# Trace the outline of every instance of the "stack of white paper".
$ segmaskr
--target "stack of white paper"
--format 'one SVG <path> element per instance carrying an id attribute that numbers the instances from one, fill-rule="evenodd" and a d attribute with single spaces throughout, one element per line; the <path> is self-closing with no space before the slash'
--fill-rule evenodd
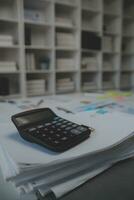
<path id="1" fill-rule="evenodd" d="M 98 66 L 96 65 L 98 65 L 97 60 L 95 57 L 83 57 L 82 60 L 82 69 L 91 70 L 96 70 Z"/>
<path id="2" fill-rule="evenodd" d="M 75 46 L 74 35 L 71 33 L 57 32 L 56 35 L 56 45 L 60 47 L 68 46 L 69 47 L 74 47 Z"/>
<path id="3" fill-rule="evenodd" d="M 64 114 L 63 117 L 76 123 L 83 124 L 87 126 L 93 126 L 96 131 L 90 135 L 91 137 L 79 145 L 63 153 L 53 153 L 42 147 L 25 141 L 20 136 L 19 138 L 18 133 L 13 124 L 1 124 L 1 140 L 2 144 L 0 147 L 0 158 L 2 161 L 2 170 L 5 178 L 13 183 L 21 194 L 40 192 L 43 196 L 52 190 L 57 197 L 59 197 L 83 183 L 89 179 L 100 173 L 117 162 L 134 156 L 134 129 L 133 116 L 117 112 L 107 113 L 104 115 L 97 115 L 93 112 L 82 112 L 73 115 L 69 114 Z"/>
<path id="4" fill-rule="evenodd" d="M 69 91 L 67 92 L 72 91 L 73 91 L 75 87 L 74 81 L 70 78 L 61 78 L 57 79 L 56 87 L 58 92 L 64 92 Z"/>
<path id="5" fill-rule="evenodd" d="M 71 58 L 57 58 L 56 61 L 56 65 L 58 70 L 73 70 L 75 65 L 74 60 Z"/>
<path id="6" fill-rule="evenodd" d="M 0 46 L 9 46 L 13 45 L 13 36 L 11 35 L 1 35 L 0 33 Z"/>
<path id="7" fill-rule="evenodd" d="M 17 71 L 17 69 L 16 62 L 12 61 L 0 61 L 0 72 L 13 72 Z"/>
<path id="8" fill-rule="evenodd" d="M 45 79 L 35 79 L 31 80 L 28 80 L 27 83 L 27 91 L 29 95 L 37 95 L 44 94 L 46 90 L 46 83 Z"/>
<path id="9" fill-rule="evenodd" d="M 95 90 L 97 87 L 97 83 L 96 85 L 95 81 L 84 81 L 82 85 L 82 88 L 84 91 L 89 90 Z"/>

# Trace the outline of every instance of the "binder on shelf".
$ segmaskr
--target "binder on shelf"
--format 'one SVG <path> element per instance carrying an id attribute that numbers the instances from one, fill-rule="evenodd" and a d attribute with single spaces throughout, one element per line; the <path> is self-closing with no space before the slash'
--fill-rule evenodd
<path id="1" fill-rule="evenodd" d="M 59 78 L 58 80 L 57 78 L 56 87 L 57 91 L 62 92 L 71 91 L 75 89 L 75 85 L 73 80 L 70 78 Z"/>
<path id="2" fill-rule="evenodd" d="M 29 45 L 27 46 L 31 45 L 31 28 L 27 27 L 25 27 L 25 45 Z"/>
<path id="3" fill-rule="evenodd" d="M 95 70 L 96 69 L 97 71 L 98 63 L 96 57 L 83 57 L 82 60 L 82 64 L 81 62 L 82 68 L 83 69 L 89 70 L 87 69 L 91 70 Z"/>
<path id="4" fill-rule="evenodd" d="M 102 40 L 100 36 L 97 36 L 97 34 L 86 31 L 82 31 L 81 39 L 81 43 L 82 49 L 101 50 L 102 46 Z"/>
<path id="5" fill-rule="evenodd" d="M 0 77 L 0 96 L 5 96 L 10 94 L 10 83 L 9 78 L 5 77 Z"/>
<path id="6" fill-rule="evenodd" d="M 46 90 L 46 80 L 44 79 L 34 79 L 32 80 L 27 80 L 27 91 L 28 95 L 40 95 L 45 94 Z"/>

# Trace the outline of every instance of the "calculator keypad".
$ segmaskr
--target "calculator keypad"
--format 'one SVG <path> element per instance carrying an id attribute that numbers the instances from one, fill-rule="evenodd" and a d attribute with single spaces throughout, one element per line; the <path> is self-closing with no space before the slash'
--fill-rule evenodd
<path id="1" fill-rule="evenodd" d="M 71 122 L 67 120 L 63 119 L 59 117 L 55 117 L 52 122 L 49 123 L 39 124 L 34 127 L 30 128 L 27 128 L 27 130 L 25 130 L 26 135 L 27 133 L 34 137 L 35 137 L 41 141 L 45 144 L 56 148 L 56 147 L 65 146 L 68 142 L 68 144 L 75 140 L 86 132 L 87 132 L 89 136 L 89 130 L 87 127 L 81 126 L 77 124 Z M 75 146 L 74 144 L 73 146 Z"/>

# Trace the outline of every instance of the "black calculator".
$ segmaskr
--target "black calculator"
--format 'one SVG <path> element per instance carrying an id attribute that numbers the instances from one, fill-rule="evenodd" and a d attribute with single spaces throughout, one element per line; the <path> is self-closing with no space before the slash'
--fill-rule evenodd
<path id="1" fill-rule="evenodd" d="M 56 115 L 51 109 L 47 108 L 43 108 L 39 109 L 36 109 L 20 113 L 13 116 L 12 115 L 12 120 L 17 128 L 19 132 L 21 137 L 30 142 L 38 144 L 56 152 L 63 152 L 77 145 L 88 138 L 89 138 L 90 135 L 93 129 L 89 127 L 83 125 L 79 125 L 77 124 L 62 118 Z"/>

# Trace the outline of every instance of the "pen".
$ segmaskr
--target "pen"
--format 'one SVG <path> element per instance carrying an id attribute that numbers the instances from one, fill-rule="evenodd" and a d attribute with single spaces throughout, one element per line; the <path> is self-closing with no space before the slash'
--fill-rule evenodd
<path id="1" fill-rule="evenodd" d="M 75 114 L 73 112 L 67 109 L 60 107 L 56 107 L 57 109 L 65 112 L 68 113 Z"/>
<path id="2" fill-rule="evenodd" d="M 96 109 L 100 109 L 108 106 L 114 105 L 116 103 L 108 103 L 110 104 L 101 105 L 96 107 Z"/>
<path id="3" fill-rule="evenodd" d="M 44 101 L 43 99 L 42 99 L 38 101 L 36 105 L 37 107 L 41 105 Z"/>

